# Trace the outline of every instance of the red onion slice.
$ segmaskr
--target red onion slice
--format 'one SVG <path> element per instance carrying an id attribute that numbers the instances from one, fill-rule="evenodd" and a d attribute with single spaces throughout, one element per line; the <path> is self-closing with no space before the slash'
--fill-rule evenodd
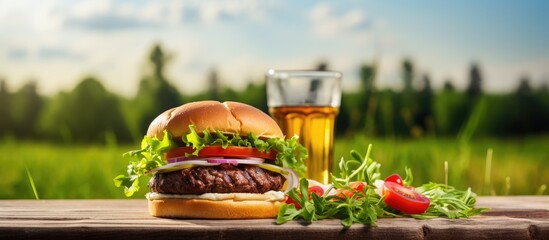
<path id="1" fill-rule="evenodd" d="M 216 163 L 210 163 L 204 160 L 188 160 L 186 161 L 176 162 L 167 164 L 163 166 L 153 169 L 147 172 L 147 174 L 151 174 L 159 172 L 160 173 L 165 172 L 169 172 L 183 169 L 196 166 L 216 166 L 220 164 Z"/>
<path id="2" fill-rule="evenodd" d="M 264 162 L 264 159 L 260 158 L 251 157 L 243 158 L 236 158 L 214 157 L 194 157 L 190 158 L 186 157 L 177 157 L 173 158 L 167 159 L 168 164 L 169 163 L 184 162 L 188 162 L 192 161 L 201 160 L 207 161 L 211 163 L 218 163 L 239 164 L 259 164 Z"/>
<path id="3" fill-rule="evenodd" d="M 190 157 L 192 158 L 186 157 L 173 157 L 175 158 L 171 158 L 167 159 L 168 164 L 169 163 L 184 162 L 186 162 L 200 160 L 200 161 L 205 160 L 208 158 L 198 157 Z"/>
<path id="4" fill-rule="evenodd" d="M 299 179 L 297 175 L 292 169 L 288 168 L 285 168 L 283 169 L 289 173 L 287 175 L 283 175 L 286 177 L 287 184 L 286 182 L 286 188 L 284 191 L 285 193 L 289 192 L 292 188 L 298 188 L 299 184 Z"/>
<path id="5" fill-rule="evenodd" d="M 231 159 L 225 158 L 217 158 L 213 159 L 214 158 L 210 159 L 205 160 L 209 163 L 228 164 L 238 165 L 239 164 L 260 164 L 264 162 L 264 159 L 256 158 L 247 158 L 243 159 L 229 158 Z"/>
<path id="6" fill-rule="evenodd" d="M 223 164 L 229 164 L 236 165 L 239 163 L 234 159 L 228 159 L 219 158 L 215 159 L 207 159 L 206 161 L 210 163 Z"/>

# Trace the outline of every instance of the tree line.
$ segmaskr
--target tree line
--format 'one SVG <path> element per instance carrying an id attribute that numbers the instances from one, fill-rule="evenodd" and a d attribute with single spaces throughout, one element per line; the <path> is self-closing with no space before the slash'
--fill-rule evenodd
<path id="1" fill-rule="evenodd" d="M 490 94 L 483 91 L 483 78 L 480 66 L 474 62 L 470 68 L 468 86 L 462 91 L 457 90 L 449 80 L 445 82 L 443 89 L 435 91 L 431 85 L 430 76 L 417 70 L 413 62 L 405 58 L 401 65 L 402 90 L 378 89 L 376 81 L 378 68 L 376 62 L 363 64 L 359 69 L 360 77 L 360 90 L 353 92 L 344 92 L 339 114 L 336 123 L 336 134 L 340 136 L 359 134 L 375 137 L 396 137 L 409 138 L 464 135 L 470 137 L 485 136 L 502 137 L 549 133 L 549 93 L 547 85 L 532 87 L 527 76 L 521 77 L 514 92 L 503 94 Z M 264 83 L 250 83 L 241 91 L 220 84 L 217 72 L 213 69 L 207 76 L 208 90 L 192 95 L 181 94 L 165 75 L 165 68 L 170 59 L 160 45 L 155 45 L 148 56 L 146 73 L 140 80 L 136 95 L 132 98 L 124 98 L 106 89 L 98 78 L 92 77 L 83 78 L 72 90 L 49 97 L 40 96 L 37 92 L 37 84 L 32 80 L 16 91 L 10 91 L 5 80 L 0 80 L 0 138 L 6 138 L 50 140 L 69 143 L 80 142 L 138 142 L 145 133 L 150 122 L 161 112 L 184 103 L 201 100 L 237 101 L 250 104 L 268 113 Z M 316 69 L 321 70 L 329 69 L 327 63 L 320 63 Z"/>

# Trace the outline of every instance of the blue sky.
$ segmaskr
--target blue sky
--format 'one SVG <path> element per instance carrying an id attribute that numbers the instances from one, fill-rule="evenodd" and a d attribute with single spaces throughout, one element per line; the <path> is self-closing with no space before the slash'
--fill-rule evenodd
<path id="1" fill-rule="evenodd" d="M 146 57 L 154 43 L 160 43 L 172 56 L 167 75 L 182 92 L 189 93 L 205 90 L 208 72 L 216 68 L 223 84 L 240 88 L 250 81 L 263 81 L 263 75 L 269 68 L 288 69 L 301 69 L 314 68 L 319 61 L 328 61 L 330 68 L 344 72 L 344 87 L 351 91 L 358 83 L 357 71 L 361 64 L 377 62 L 379 69 L 378 87 L 400 87 L 399 67 L 404 56 L 414 60 L 418 76 L 428 73 L 435 87 L 440 87 L 448 78 L 459 88 L 465 87 L 471 62 L 479 62 L 485 81 L 484 87 L 490 91 L 508 91 L 515 88 L 519 77 L 528 74 L 534 86 L 549 81 L 549 1 L 412 1 L 259 1 L 253 0 L 229 1 L 136 1 L 50 0 L 38 1 L 22 0 L 14 1 L 0 0 L 0 78 L 5 78 L 13 91 L 30 79 L 37 80 L 41 94 L 53 94 L 61 90 L 69 90 L 84 76 L 93 75 L 99 78 L 110 90 L 126 96 L 134 96 L 140 77 L 146 72 Z"/>

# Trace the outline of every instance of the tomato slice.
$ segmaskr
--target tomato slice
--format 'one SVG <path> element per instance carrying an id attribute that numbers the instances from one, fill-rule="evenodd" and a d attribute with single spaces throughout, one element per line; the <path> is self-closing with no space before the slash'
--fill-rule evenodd
<path id="1" fill-rule="evenodd" d="M 385 181 L 383 190 L 383 194 L 385 198 L 384 202 L 389 206 L 404 213 L 411 214 L 420 214 L 425 212 L 429 206 L 430 202 L 428 198 L 412 190 L 402 186 L 395 182 Z"/>
<path id="2" fill-rule="evenodd" d="M 276 159 L 276 151 L 262 152 L 257 149 L 252 147 L 248 147 L 228 146 L 226 149 L 221 146 L 206 146 L 198 152 L 198 157 L 236 157 L 238 158 L 251 157 L 267 159 Z M 179 147 L 171 150 L 165 155 L 166 159 L 178 157 L 185 157 L 186 154 L 191 154 L 196 150 L 191 147 Z M 188 159 L 196 159 L 197 156 L 193 156 Z"/>
<path id="3" fill-rule="evenodd" d="M 403 181 L 400 175 L 395 173 L 396 174 L 393 174 L 389 176 L 385 179 L 385 182 L 392 182 L 396 183 L 401 186 L 403 186 Z"/>

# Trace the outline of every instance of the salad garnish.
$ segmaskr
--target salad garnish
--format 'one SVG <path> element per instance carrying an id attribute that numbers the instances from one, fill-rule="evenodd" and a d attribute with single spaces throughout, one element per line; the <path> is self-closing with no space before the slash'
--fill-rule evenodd
<path id="1" fill-rule="evenodd" d="M 476 201 L 476 194 L 469 188 L 465 190 L 459 190 L 446 184 L 428 183 L 416 188 L 411 186 L 413 179 L 412 170 L 405 168 L 406 176 L 403 180 L 398 174 L 394 174 L 382 180 L 380 170 L 381 164 L 370 158 L 371 148 L 369 144 L 365 158 L 355 150 L 351 151 L 351 159 L 341 159 L 338 165 L 339 175 L 331 175 L 332 183 L 323 186 L 322 191 L 318 191 L 318 185 L 310 186 L 310 181 L 304 178 L 300 180 L 299 188 L 294 188 L 288 192 L 288 199 L 278 212 L 276 223 L 281 224 L 293 220 L 301 219 L 308 223 L 318 220 L 330 218 L 341 219 L 341 224 L 347 229 L 354 223 L 359 223 L 367 225 L 375 225 L 379 218 L 388 217 L 412 217 L 418 219 L 426 219 L 439 217 L 456 218 L 466 218 L 481 214 L 487 208 L 473 208 Z"/>

